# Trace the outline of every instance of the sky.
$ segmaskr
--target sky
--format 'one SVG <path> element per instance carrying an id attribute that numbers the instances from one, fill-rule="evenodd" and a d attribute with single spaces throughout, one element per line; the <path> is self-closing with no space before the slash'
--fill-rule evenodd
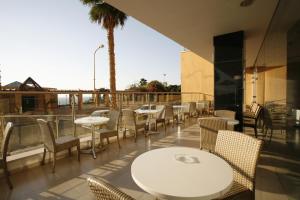
<path id="1" fill-rule="evenodd" d="M 104 44 L 104 48 L 99 50 L 96 55 L 96 88 L 109 88 L 109 68 L 106 30 L 102 29 L 98 24 L 92 23 L 89 19 L 89 7 L 85 6 L 78 0 L 40 0 L 12 1 L 0 0 L 0 67 L 3 85 L 16 81 L 23 82 L 27 77 L 31 77 L 43 87 L 52 87 L 60 89 L 93 89 L 93 52 L 100 44 Z M 163 74 L 167 74 L 165 80 L 170 84 L 180 84 L 180 51 L 184 50 L 180 45 L 131 17 L 129 17 L 124 27 L 115 29 L 116 78 L 117 89 L 121 90 L 126 88 L 131 84 L 138 82 L 141 79 L 165 81 Z"/>

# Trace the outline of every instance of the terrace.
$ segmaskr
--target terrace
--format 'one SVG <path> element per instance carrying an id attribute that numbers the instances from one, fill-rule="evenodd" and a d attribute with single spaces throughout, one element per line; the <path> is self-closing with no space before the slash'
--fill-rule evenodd
<path id="1" fill-rule="evenodd" d="M 112 143 L 105 151 L 98 154 L 96 160 L 92 159 L 90 155 L 82 155 L 82 161 L 78 163 L 75 156 L 60 159 L 57 163 L 57 169 L 55 174 L 51 174 L 51 167 L 49 164 L 28 169 L 18 172 L 12 174 L 11 179 L 14 185 L 14 189 L 10 190 L 6 185 L 5 180 L 1 179 L 1 192 L 3 199 L 94 199 L 93 195 L 89 189 L 85 179 L 90 176 L 106 179 L 136 199 L 155 199 L 154 197 L 141 190 L 134 182 L 131 177 L 130 170 L 130 166 L 133 160 L 140 154 L 153 149 L 174 146 L 186 146 L 199 148 L 199 128 L 195 123 L 195 119 L 191 119 L 183 126 L 174 127 L 168 126 L 166 137 L 163 133 L 145 138 L 140 134 L 136 144 L 131 137 L 121 141 L 121 149 L 119 150 L 116 143 Z M 276 131 L 273 142 L 264 146 L 257 170 L 256 195 L 256 199 L 297 199 L 299 195 L 300 162 L 297 156 L 300 152 L 299 143 L 296 142 L 300 132 L 296 134 L 289 132 L 282 134 Z M 253 134 L 250 128 L 246 134 Z M 241 199 L 247 199 L 247 196 L 242 196 Z"/>

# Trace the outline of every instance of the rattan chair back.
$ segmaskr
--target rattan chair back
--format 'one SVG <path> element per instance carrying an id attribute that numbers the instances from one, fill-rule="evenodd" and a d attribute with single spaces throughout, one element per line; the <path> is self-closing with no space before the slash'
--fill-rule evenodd
<path id="1" fill-rule="evenodd" d="M 190 112 L 189 110 L 190 114 L 193 114 L 197 112 L 196 108 L 197 106 L 196 102 L 190 102 Z"/>
<path id="2" fill-rule="evenodd" d="M 136 115 L 134 111 L 130 109 L 123 109 L 122 112 L 122 118 L 123 122 L 126 127 L 135 127 L 136 125 Z"/>
<path id="3" fill-rule="evenodd" d="M 91 178 L 88 178 L 87 181 L 89 186 L 91 190 L 95 196 L 97 200 L 134 200 L 134 199 L 114 186 L 109 183 L 105 181 Z"/>
<path id="4" fill-rule="evenodd" d="M 216 143 L 215 152 L 216 154 L 224 159 L 233 167 L 234 171 L 234 180 L 238 183 L 252 191 L 254 190 L 255 184 L 255 173 L 258 159 L 262 144 L 262 141 L 242 133 L 233 131 L 223 130 L 219 131 Z"/>
<path id="5" fill-rule="evenodd" d="M 181 104 L 183 105 L 182 109 L 182 112 L 185 113 L 190 113 L 190 104 L 191 106 L 190 102 L 186 102 Z"/>
<path id="6" fill-rule="evenodd" d="M 9 142 L 13 129 L 13 124 L 12 122 L 8 122 L 6 125 L 3 136 L 2 140 L 1 151 L 2 155 L 3 155 L 2 159 L 5 160 L 6 160 L 6 158 L 8 151 L 9 146 Z"/>
<path id="7" fill-rule="evenodd" d="M 156 119 L 165 119 L 165 105 L 160 105 L 156 107 L 157 111 L 158 109 L 159 111 L 156 116 Z"/>
<path id="8" fill-rule="evenodd" d="M 119 111 L 111 110 L 109 113 L 109 121 L 107 123 L 107 128 L 110 130 L 118 130 L 118 126 L 120 118 L 120 113 Z"/>
<path id="9" fill-rule="evenodd" d="M 165 119 L 169 119 L 168 120 L 170 119 L 173 120 L 174 116 L 174 110 L 172 105 L 166 105 L 165 108 Z"/>
<path id="10" fill-rule="evenodd" d="M 55 144 L 55 137 L 52 128 L 51 129 L 50 123 L 43 119 L 37 119 L 38 124 L 40 128 L 42 139 L 44 144 L 49 151 L 54 152 Z"/>
<path id="11" fill-rule="evenodd" d="M 204 149 L 210 151 L 210 152 L 214 152 L 217 136 L 219 130 L 226 130 L 227 128 L 227 121 L 219 118 L 209 117 L 205 118 L 199 118 L 198 120 L 200 127 L 200 149 Z"/>

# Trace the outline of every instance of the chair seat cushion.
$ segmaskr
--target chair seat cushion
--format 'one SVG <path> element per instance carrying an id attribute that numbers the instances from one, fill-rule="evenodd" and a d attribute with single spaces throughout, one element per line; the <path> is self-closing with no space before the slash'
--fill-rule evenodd
<path id="1" fill-rule="evenodd" d="M 244 192 L 249 191 L 246 187 L 242 185 L 235 181 L 234 181 L 232 186 L 230 190 L 224 195 L 219 199 L 230 199 L 234 196 L 240 193 Z"/>
<path id="2" fill-rule="evenodd" d="M 59 138 L 55 140 L 56 146 L 57 151 L 59 151 L 67 149 L 77 145 L 80 144 L 79 138 L 71 136 L 62 136 L 64 137 L 59 137 Z"/>

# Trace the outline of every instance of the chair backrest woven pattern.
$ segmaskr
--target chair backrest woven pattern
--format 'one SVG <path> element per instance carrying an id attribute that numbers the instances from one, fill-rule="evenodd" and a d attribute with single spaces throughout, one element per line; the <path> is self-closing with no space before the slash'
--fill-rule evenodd
<path id="1" fill-rule="evenodd" d="M 174 115 L 174 113 L 173 106 L 171 105 L 166 105 L 165 110 L 165 119 L 173 119 Z"/>
<path id="2" fill-rule="evenodd" d="M 111 110 L 109 113 L 109 120 L 107 124 L 107 128 L 111 130 L 118 130 L 118 126 L 119 122 L 120 113 L 119 111 Z"/>
<path id="3" fill-rule="evenodd" d="M 189 113 L 190 111 L 190 103 L 186 102 L 184 103 L 182 103 L 183 108 L 182 106 L 182 112 L 184 112 Z"/>
<path id="4" fill-rule="evenodd" d="M 222 130 L 218 134 L 216 143 L 215 152 L 217 155 L 223 158 L 233 167 L 234 171 L 234 180 L 240 184 L 253 191 L 255 184 L 254 185 L 256 166 L 257 166 L 257 162 L 262 144 L 262 141 L 239 132 Z"/>
<path id="5" fill-rule="evenodd" d="M 196 102 L 190 102 L 190 113 L 192 114 L 196 112 L 196 108 L 197 106 Z"/>
<path id="6" fill-rule="evenodd" d="M 161 110 L 157 113 L 156 118 L 159 119 L 164 119 L 165 117 L 165 105 L 160 105 L 155 108 L 159 110 Z"/>
<path id="7" fill-rule="evenodd" d="M 134 200 L 133 198 L 128 195 L 117 188 L 110 184 L 105 181 L 101 180 L 97 180 L 90 178 L 88 178 L 87 181 L 89 186 L 91 190 L 95 196 L 97 200 Z"/>
<path id="8" fill-rule="evenodd" d="M 136 116 L 134 111 L 129 109 L 123 109 L 122 112 L 122 119 L 124 123 L 124 124 L 127 128 L 132 127 L 134 127 L 135 129 L 136 125 Z"/>
<path id="9" fill-rule="evenodd" d="M 222 119 L 211 117 L 207 118 L 199 118 L 198 120 L 200 127 L 200 147 L 201 149 L 205 149 L 209 151 L 214 151 L 216 142 L 217 136 L 219 130 L 226 130 L 227 128 L 227 121 L 226 121 Z"/>
<path id="10" fill-rule="evenodd" d="M 43 119 L 37 119 L 38 124 L 40 128 L 42 139 L 44 143 L 44 144 L 48 149 L 48 150 L 53 152 L 55 147 L 55 139 L 53 131 L 50 125 L 50 123 Z"/>

